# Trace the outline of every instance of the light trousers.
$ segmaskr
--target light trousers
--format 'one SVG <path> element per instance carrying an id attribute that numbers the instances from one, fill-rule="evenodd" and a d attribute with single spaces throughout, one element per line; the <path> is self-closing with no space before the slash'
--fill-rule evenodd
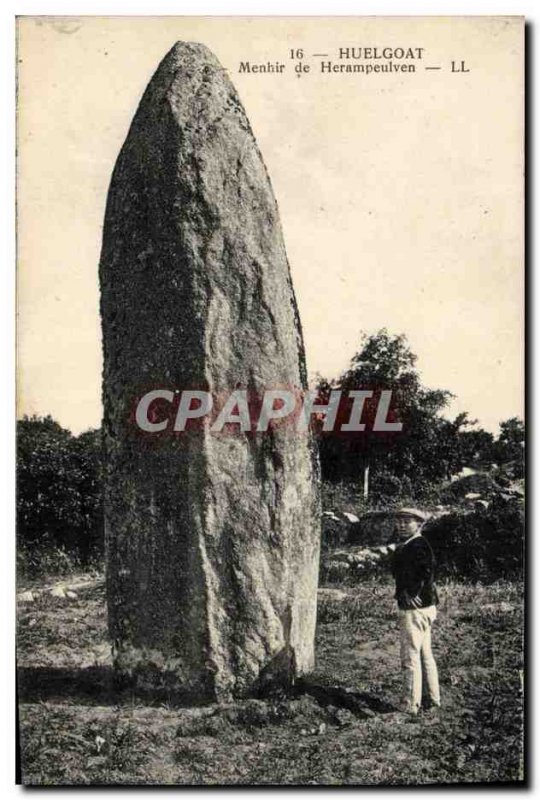
<path id="1" fill-rule="evenodd" d="M 431 626 L 437 615 L 436 606 L 430 606 L 425 608 L 399 611 L 401 650 L 401 662 L 403 674 L 403 710 L 416 714 L 421 707 L 423 689 L 427 702 L 431 705 L 440 706 L 440 695 L 437 666 L 431 648 Z"/>

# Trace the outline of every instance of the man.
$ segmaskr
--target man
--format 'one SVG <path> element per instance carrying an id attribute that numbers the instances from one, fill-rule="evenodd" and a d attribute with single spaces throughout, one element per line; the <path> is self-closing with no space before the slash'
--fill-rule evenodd
<path id="1" fill-rule="evenodd" d="M 400 543 L 394 554 L 392 570 L 396 585 L 396 598 L 398 602 L 401 644 L 401 661 L 403 673 L 403 711 L 416 716 L 422 705 L 423 676 L 425 681 L 424 691 L 427 701 L 427 708 L 436 709 L 440 706 L 440 696 L 437 667 L 431 649 L 431 628 L 437 614 L 438 597 L 434 582 L 435 559 L 430 545 L 421 534 L 421 528 L 427 517 L 423 512 L 413 508 L 401 508 L 396 513 L 395 530 Z"/>

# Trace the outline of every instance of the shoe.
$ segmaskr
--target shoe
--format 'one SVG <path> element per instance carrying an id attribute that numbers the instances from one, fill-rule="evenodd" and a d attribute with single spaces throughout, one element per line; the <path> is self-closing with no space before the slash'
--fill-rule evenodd
<path id="1" fill-rule="evenodd" d="M 441 709 L 440 705 L 432 705 L 424 709 L 423 708 L 421 713 L 424 720 L 432 724 L 436 724 L 440 721 L 441 713 Z"/>
<path id="2" fill-rule="evenodd" d="M 394 722 L 399 724 L 418 723 L 418 714 L 408 711 L 403 711 L 399 710 L 384 716 L 388 718 Z"/>

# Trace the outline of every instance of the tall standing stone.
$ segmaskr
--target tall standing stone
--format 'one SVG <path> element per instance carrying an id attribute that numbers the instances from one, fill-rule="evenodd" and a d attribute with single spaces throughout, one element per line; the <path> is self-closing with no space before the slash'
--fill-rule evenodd
<path id="1" fill-rule="evenodd" d="M 178 435 L 146 436 L 134 428 L 133 412 L 135 400 L 151 388 L 204 389 L 216 395 L 241 387 L 257 394 L 274 387 L 307 388 L 302 336 L 276 204 L 266 169 L 238 95 L 218 60 L 201 44 L 177 43 L 162 61 L 145 92 L 115 166 L 108 197 L 100 269 L 104 363 L 103 386 L 106 475 L 105 505 L 109 623 L 116 669 L 144 685 L 168 685 L 198 697 L 222 699 L 251 693 L 270 675 L 294 676 L 313 668 L 319 548 L 318 466 L 310 436 L 279 427 L 266 434 L 214 435 L 207 427 Z"/>

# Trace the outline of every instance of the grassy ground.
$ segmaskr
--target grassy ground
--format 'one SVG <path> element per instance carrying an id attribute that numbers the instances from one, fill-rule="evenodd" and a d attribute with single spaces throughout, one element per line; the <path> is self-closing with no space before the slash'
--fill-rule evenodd
<path id="1" fill-rule="evenodd" d="M 23 780 L 27 784 L 288 784 L 292 785 L 393 784 L 517 781 L 522 777 L 521 660 L 522 641 L 521 598 L 518 586 L 507 583 L 490 586 L 450 585 L 441 588 L 442 602 L 434 633 L 434 649 L 439 665 L 444 708 L 439 719 L 421 717 L 410 723 L 390 713 L 374 713 L 366 719 L 340 706 L 321 706 L 309 695 L 272 701 L 252 700 L 221 707 L 177 708 L 170 703 L 111 694 L 110 656 L 107 641 L 103 582 L 90 579 L 71 600 L 40 593 L 34 601 L 20 606 L 18 644 L 20 734 Z M 393 703 L 398 700 L 400 683 L 396 621 L 391 585 L 372 581 L 355 588 L 320 590 L 316 681 L 353 687 Z"/>

